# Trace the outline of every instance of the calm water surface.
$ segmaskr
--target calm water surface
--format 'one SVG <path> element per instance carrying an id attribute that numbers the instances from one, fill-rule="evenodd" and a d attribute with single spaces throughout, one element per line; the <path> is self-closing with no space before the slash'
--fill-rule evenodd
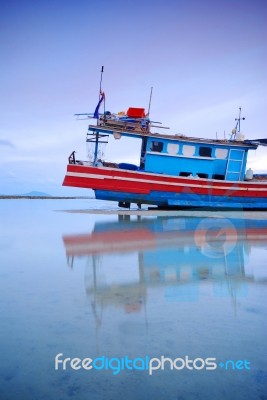
<path id="1" fill-rule="evenodd" d="M 101 400 L 140 399 L 188 400 L 201 399 L 267 399 L 266 287 L 267 279 L 267 214 L 259 214 L 256 220 L 244 214 L 217 216 L 205 214 L 166 216 L 124 216 L 67 211 L 116 208 L 116 205 L 87 200 L 0 200 L 0 245 L 1 371 L 0 400 L 83 399 Z M 97 368 L 73 370 L 68 363 L 64 371 L 61 364 L 55 371 L 55 356 L 62 353 L 61 358 L 91 358 Z M 217 369 L 207 370 L 206 358 L 212 358 Z M 150 361 L 155 368 L 150 375 L 147 369 Z M 132 370 L 128 360 L 137 360 Z M 164 364 L 161 357 L 169 358 Z"/>

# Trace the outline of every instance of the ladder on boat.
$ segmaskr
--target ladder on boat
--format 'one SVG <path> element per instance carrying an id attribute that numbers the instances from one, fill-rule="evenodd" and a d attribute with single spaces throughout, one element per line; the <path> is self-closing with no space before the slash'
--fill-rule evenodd
<path id="1" fill-rule="evenodd" d="M 242 176 L 243 164 L 244 162 L 245 152 L 244 150 L 236 149 L 230 149 L 227 165 L 226 169 L 225 180 L 236 181 L 237 181 L 241 180 Z"/>

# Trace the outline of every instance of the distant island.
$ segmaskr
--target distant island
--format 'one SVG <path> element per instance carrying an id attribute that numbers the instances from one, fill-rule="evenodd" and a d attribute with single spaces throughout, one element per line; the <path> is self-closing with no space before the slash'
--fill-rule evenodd
<path id="1" fill-rule="evenodd" d="M 94 198 L 91 196 L 53 196 L 49 194 L 43 192 L 35 191 L 30 191 L 32 192 L 22 194 L 6 195 L 0 195 L 0 199 L 87 199 Z"/>
<path id="2" fill-rule="evenodd" d="M 35 196 L 40 197 L 52 197 L 51 195 L 43 192 L 35 191 L 31 191 L 31 192 L 20 195 L 17 196 L 20 196 L 35 197 Z"/>

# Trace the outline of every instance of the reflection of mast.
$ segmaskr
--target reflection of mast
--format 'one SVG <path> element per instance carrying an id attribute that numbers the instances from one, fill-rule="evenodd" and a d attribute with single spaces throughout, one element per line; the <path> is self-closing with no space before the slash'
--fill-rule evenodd
<path id="1" fill-rule="evenodd" d="M 92 265 L 93 266 L 92 285 L 87 278 L 86 287 L 86 292 L 88 296 L 93 296 L 95 304 L 101 304 L 102 308 L 108 305 L 112 305 L 116 307 L 120 307 L 123 306 L 126 313 L 139 312 L 143 304 L 145 304 L 146 292 L 146 287 L 143 280 L 144 273 L 142 264 L 139 264 L 138 274 L 139 272 L 138 281 L 121 283 L 116 283 L 116 281 L 110 283 L 102 282 L 98 278 L 97 274 L 101 272 L 100 271 L 99 265 L 93 262 Z M 92 260 L 96 260 L 96 256 L 92 256 Z"/>
<path id="2" fill-rule="evenodd" d="M 70 268 L 73 269 L 74 261 L 74 256 L 67 256 L 67 263 Z"/>
<path id="3" fill-rule="evenodd" d="M 143 286 L 145 286 L 144 271 L 144 261 L 143 252 L 139 252 L 138 255 L 139 272 L 140 282 Z M 144 310 L 145 320 L 146 330 L 148 330 L 148 326 L 147 311 L 146 304 L 147 306 L 146 297 L 145 295 L 144 298 Z"/>
<path id="4" fill-rule="evenodd" d="M 88 259 L 87 270 L 85 278 L 86 294 L 91 299 L 90 304 L 95 323 L 95 329 L 96 347 L 98 354 L 100 350 L 99 341 L 99 334 L 103 321 L 103 311 L 105 307 L 110 305 L 121 308 L 123 305 L 125 313 L 133 313 L 140 312 L 143 306 L 146 325 L 147 327 L 146 304 L 146 287 L 144 283 L 144 268 L 142 260 L 142 254 L 139 254 L 138 261 L 138 282 L 130 282 L 123 284 L 118 284 L 114 283 L 108 284 L 102 270 L 101 255 L 92 254 Z M 110 265 L 108 269 L 112 268 Z"/>
<path id="5" fill-rule="evenodd" d="M 101 327 L 102 323 L 102 315 L 103 309 L 102 304 L 101 302 L 100 309 L 100 316 L 98 315 L 97 310 L 97 304 L 96 297 L 94 296 L 91 302 L 91 306 L 93 317 L 94 315 L 95 323 L 96 345 L 97 352 L 99 353 L 99 337 L 98 332 L 99 334 L 99 328 Z M 93 280 L 94 290 L 94 292 L 96 292 L 97 284 L 97 274 L 96 270 L 97 266 L 97 256 L 93 255 L 92 256 Z"/>
<path id="6" fill-rule="evenodd" d="M 226 249 L 225 243 L 223 247 L 224 252 L 225 268 L 225 274 L 228 291 L 232 300 L 235 316 L 237 312 L 237 306 L 236 285 L 236 278 L 241 278 L 244 274 L 244 268 L 243 249 L 243 245 L 241 250 L 240 247 L 238 243 L 236 245 L 235 252 L 238 258 L 236 265 L 238 265 L 239 266 L 240 274 L 236 276 L 235 277 L 234 275 L 235 279 L 231 279 L 231 266 L 229 258 L 231 255 L 231 253 L 227 254 Z"/>

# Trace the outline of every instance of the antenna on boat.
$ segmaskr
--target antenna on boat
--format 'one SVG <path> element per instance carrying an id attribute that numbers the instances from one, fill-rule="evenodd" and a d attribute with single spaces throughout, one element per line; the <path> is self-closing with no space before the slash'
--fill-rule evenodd
<path id="1" fill-rule="evenodd" d="M 241 119 L 244 120 L 245 120 L 244 116 L 242 119 L 241 116 L 241 107 L 239 107 L 239 117 L 234 120 L 237 121 L 235 129 L 239 128 L 238 129 L 238 133 L 240 133 L 240 123 Z"/>
<path id="2" fill-rule="evenodd" d="M 238 118 L 235 118 L 236 124 L 235 128 L 232 130 L 231 139 L 234 137 L 235 138 L 237 133 L 240 133 L 240 124 L 241 120 L 245 120 L 245 119 L 243 116 L 241 119 L 241 107 L 239 107 L 239 114 Z"/>
<path id="3" fill-rule="evenodd" d="M 151 87 L 150 94 L 149 103 L 147 116 L 149 117 L 151 104 L 153 89 L 153 87 Z"/>

